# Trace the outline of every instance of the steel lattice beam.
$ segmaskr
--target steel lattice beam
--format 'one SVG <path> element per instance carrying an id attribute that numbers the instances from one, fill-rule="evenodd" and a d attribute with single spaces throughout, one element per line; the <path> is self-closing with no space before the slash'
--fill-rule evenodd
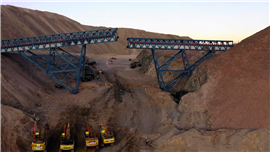
<path id="1" fill-rule="evenodd" d="M 192 72 L 189 64 L 188 57 L 187 59 L 185 50 L 182 50 L 180 51 L 175 55 L 167 61 L 162 65 L 160 66 L 158 59 L 158 58 L 154 49 L 152 49 L 152 54 L 155 66 L 156 72 L 157 74 L 159 87 L 163 90 L 167 92 L 170 92 L 180 83 Z M 181 55 L 182 58 L 184 63 L 188 63 L 184 65 L 184 70 L 163 70 L 166 68 L 178 57 Z M 164 80 L 163 73 L 165 72 L 169 72 L 180 73 L 178 76 L 166 84 Z M 182 78 L 179 80 L 177 79 Z"/>
<path id="2" fill-rule="evenodd" d="M 233 47 L 233 41 L 212 40 L 197 40 L 177 39 L 161 39 L 141 38 L 127 38 L 128 43 L 127 48 L 138 49 L 156 49 L 175 50 L 203 50 L 201 51 L 210 50 L 221 51 L 225 51 Z"/>
<path id="3" fill-rule="evenodd" d="M 160 88 L 167 92 L 170 92 L 182 82 L 189 76 L 190 76 L 195 69 L 204 61 L 213 55 L 217 51 L 225 51 L 233 47 L 233 41 L 210 40 L 196 40 L 174 39 L 161 39 L 141 38 L 127 38 L 128 43 L 127 48 L 136 49 L 151 49 L 157 76 L 158 83 Z M 157 49 L 170 50 L 181 50 L 164 63 L 165 64 L 160 65 L 158 59 L 156 52 Z M 195 62 L 194 64 L 190 65 L 186 52 L 188 50 L 209 51 L 205 55 Z M 166 70 L 171 63 L 181 56 L 183 63 L 184 69 L 180 70 Z M 164 80 L 163 72 L 168 72 L 179 73 L 177 76 L 166 84 Z"/>
<path id="4" fill-rule="evenodd" d="M 117 41 L 118 36 L 117 35 L 117 28 L 113 28 L 111 29 L 105 29 L 88 31 L 69 33 L 60 34 L 48 35 L 44 36 L 30 37 L 15 39 L 2 40 L 1 44 L 1 53 L 6 53 L 24 51 L 28 51 L 42 49 L 58 48 L 59 47 L 73 46 L 91 44 L 113 42 Z"/>

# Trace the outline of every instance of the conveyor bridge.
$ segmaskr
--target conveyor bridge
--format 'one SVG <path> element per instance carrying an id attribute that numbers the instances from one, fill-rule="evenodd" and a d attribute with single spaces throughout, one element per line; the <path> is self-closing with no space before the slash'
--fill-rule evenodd
<path id="1" fill-rule="evenodd" d="M 160 88 L 167 92 L 171 92 L 176 87 L 186 78 L 191 75 L 194 70 L 204 61 L 213 55 L 217 51 L 225 51 L 233 47 L 233 41 L 213 40 L 203 40 L 181 39 L 165 39 L 143 38 L 127 38 L 128 43 L 127 48 L 134 49 L 151 49 L 157 76 L 158 83 Z M 178 52 L 164 63 L 165 64 L 160 65 L 157 55 L 155 50 L 174 50 Z M 199 59 L 191 65 L 190 64 L 186 51 L 193 51 L 191 50 L 200 51 L 204 51 L 208 52 Z M 167 70 L 168 66 L 178 57 L 182 57 L 183 65 L 184 69 L 178 70 Z M 169 82 L 165 83 L 163 73 L 166 72 L 178 73 L 176 77 Z"/>
<path id="2" fill-rule="evenodd" d="M 110 29 L 104 29 L 78 32 L 58 34 L 41 36 L 32 37 L 28 37 L 15 39 L 2 40 L 1 45 L 1 54 L 18 52 L 19 53 L 46 73 L 54 79 L 60 84 L 67 88 L 73 93 L 77 93 L 79 84 L 80 81 L 85 79 L 84 76 L 84 71 L 86 51 L 86 45 L 91 44 L 114 42 L 119 38 L 117 35 L 117 28 L 112 28 Z M 72 54 L 64 50 L 63 47 L 68 47 L 71 46 L 82 46 L 79 57 Z M 41 49 L 49 50 L 49 53 L 42 53 L 46 51 L 38 52 L 35 50 L 43 50 Z"/>

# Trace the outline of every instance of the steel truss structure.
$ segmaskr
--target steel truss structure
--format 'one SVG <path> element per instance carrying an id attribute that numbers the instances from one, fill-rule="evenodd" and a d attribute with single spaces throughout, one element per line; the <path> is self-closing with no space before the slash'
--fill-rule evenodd
<path id="1" fill-rule="evenodd" d="M 59 34 L 43 36 L 34 37 L 30 37 L 18 39 L 2 40 L 1 53 L 8 53 L 17 52 L 19 53 L 50 76 L 73 93 L 77 93 L 79 84 L 81 80 L 84 80 L 84 70 L 86 54 L 86 45 L 91 44 L 111 42 L 115 42 L 119 38 L 117 35 L 117 28 L 112 29 L 106 29 L 90 31 L 79 32 Z M 75 56 L 69 53 L 61 48 L 59 47 L 76 46 L 78 45 L 82 45 L 80 56 Z M 49 49 L 49 54 L 36 54 L 32 51 L 40 49 Z"/>
<path id="2" fill-rule="evenodd" d="M 166 92 L 170 92 L 177 87 L 180 83 L 184 81 L 184 79 L 191 75 L 194 70 L 204 61 L 213 55 L 217 51 L 225 51 L 233 47 L 233 41 L 208 40 L 196 40 L 174 39 L 161 39 L 141 38 L 127 38 L 128 43 L 127 48 L 136 49 L 152 49 L 152 55 L 154 63 L 157 76 L 158 83 L 160 88 Z M 180 51 L 166 61 L 164 64 L 160 65 L 158 59 L 157 55 L 155 50 L 159 49 L 164 50 L 176 50 Z M 188 50 L 206 51 L 208 52 L 204 55 L 194 63 L 190 65 L 186 52 Z M 183 65 L 184 69 L 180 70 L 167 70 L 168 66 L 178 57 L 182 57 Z M 167 83 L 165 83 L 163 73 L 165 72 L 179 73 L 175 78 Z"/>

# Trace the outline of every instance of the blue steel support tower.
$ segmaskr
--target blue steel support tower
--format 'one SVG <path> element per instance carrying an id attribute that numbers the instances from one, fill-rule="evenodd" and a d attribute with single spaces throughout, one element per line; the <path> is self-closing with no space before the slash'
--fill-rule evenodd
<path id="1" fill-rule="evenodd" d="M 201 63 L 207 59 L 217 51 L 225 51 L 233 47 L 233 41 L 210 40 L 199 40 L 177 39 L 162 39 L 140 38 L 127 38 L 128 43 L 127 48 L 136 49 L 151 49 L 156 72 L 157 76 L 158 83 L 160 88 L 167 92 L 171 92 L 176 87 L 196 69 Z M 157 55 L 155 50 L 178 50 L 179 52 L 177 53 L 163 64 L 160 66 Z M 187 50 L 206 51 L 208 52 L 193 64 L 190 65 L 186 52 Z M 165 70 L 177 57 L 182 57 L 184 69 L 180 70 Z M 179 73 L 174 79 L 170 81 L 166 84 L 163 77 L 163 72 Z"/>
<path id="2" fill-rule="evenodd" d="M 105 29 L 89 31 L 69 33 L 50 35 L 45 36 L 29 37 L 18 39 L 2 40 L 1 53 L 10 53 L 17 52 L 19 53 L 46 73 L 53 78 L 59 83 L 68 89 L 73 93 L 77 93 L 80 80 L 84 80 L 84 71 L 86 52 L 86 45 L 91 44 L 113 42 L 117 41 L 118 38 L 117 33 L 117 28 L 113 28 L 111 29 Z M 79 58 L 75 56 L 62 49 L 61 47 L 75 46 L 80 45 L 82 46 Z M 43 49 L 49 50 L 49 54 L 36 54 L 32 51 Z"/>

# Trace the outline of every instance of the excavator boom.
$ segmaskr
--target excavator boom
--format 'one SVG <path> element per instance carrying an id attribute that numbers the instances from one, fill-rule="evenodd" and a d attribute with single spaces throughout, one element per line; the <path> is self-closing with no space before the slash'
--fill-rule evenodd
<path id="1" fill-rule="evenodd" d="M 64 125 L 64 131 L 62 135 L 60 147 L 60 151 L 65 150 L 71 150 L 71 152 L 75 152 L 74 151 L 75 142 L 74 139 L 71 138 L 70 127 L 70 123 L 66 124 L 68 125 Z"/>

